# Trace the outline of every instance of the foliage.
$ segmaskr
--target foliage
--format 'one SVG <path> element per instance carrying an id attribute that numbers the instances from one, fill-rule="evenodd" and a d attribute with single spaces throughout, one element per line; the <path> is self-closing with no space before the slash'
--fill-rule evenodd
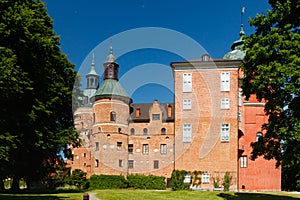
<path id="1" fill-rule="evenodd" d="M 184 179 L 186 174 L 189 174 L 189 172 L 184 170 L 173 170 L 171 177 L 171 186 L 172 190 L 176 191 L 179 190 L 184 190 L 189 188 L 190 184 L 186 184 L 184 183 Z"/>
<path id="2" fill-rule="evenodd" d="M 143 175 L 128 175 L 127 178 L 128 187 L 130 188 L 139 189 L 155 189 L 162 190 L 166 189 L 165 177 L 161 176 L 157 176 L 151 175 L 147 176 Z"/>
<path id="3" fill-rule="evenodd" d="M 89 180 L 89 183 L 90 189 L 114 189 L 127 188 L 127 183 L 124 176 L 122 175 L 92 175 Z"/>
<path id="4" fill-rule="evenodd" d="M 83 171 L 79 169 L 75 169 L 72 173 L 70 177 L 66 178 L 66 183 L 71 186 L 75 186 L 79 189 L 87 189 L 89 187 L 88 183 L 89 183 L 86 177 L 86 172 Z"/>
<path id="5" fill-rule="evenodd" d="M 224 187 L 224 191 L 229 191 L 232 180 L 232 175 L 231 177 L 230 172 L 225 172 L 223 185 Z"/>
<path id="6" fill-rule="evenodd" d="M 270 0 L 269 2 L 273 8 L 265 14 L 259 14 L 255 18 L 250 20 L 251 25 L 256 27 L 256 32 L 250 36 L 245 38 L 245 46 L 246 54 L 242 68 L 244 73 L 243 84 L 243 92 L 248 100 L 251 95 L 255 95 L 258 100 L 265 102 L 265 112 L 268 117 L 268 123 L 262 127 L 265 131 L 265 135 L 256 142 L 251 144 L 253 148 L 252 159 L 262 156 L 266 159 L 277 159 L 277 166 L 282 164 L 283 172 L 289 174 L 283 174 L 283 185 L 284 189 L 295 190 L 297 185 L 297 180 L 300 180 L 300 87 L 300 13 L 300 0 Z"/>
<path id="7" fill-rule="evenodd" d="M 201 180 L 201 176 L 203 173 L 202 171 L 198 171 L 196 170 L 191 173 L 192 177 L 192 185 L 193 187 L 197 187 L 201 185 L 202 181 Z"/>
<path id="8" fill-rule="evenodd" d="M 214 188 L 220 188 L 220 177 L 218 176 L 214 177 L 213 178 L 213 184 Z"/>
<path id="9" fill-rule="evenodd" d="M 13 177 L 13 190 L 19 187 L 19 179 L 24 178 L 29 188 L 30 182 L 43 179 L 46 175 L 55 171 L 53 166 L 62 159 L 59 152 L 64 151 L 68 157 L 67 145 L 78 145 L 78 136 L 77 132 L 73 130 L 72 109 L 72 91 L 76 73 L 73 66 L 59 48 L 59 37 L 54 34 L 52 22 L 46 11 L 44 3 L 37 0 L 0 0 L 0 90 L 2 95 L 0 101 L 0 111 L 1 115 L 0 120 L 0 179 L 7 177 Z"/>

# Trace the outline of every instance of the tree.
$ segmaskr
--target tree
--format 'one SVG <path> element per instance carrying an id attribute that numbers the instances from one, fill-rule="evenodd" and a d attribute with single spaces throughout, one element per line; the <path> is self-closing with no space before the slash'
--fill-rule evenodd
<path id="1" fill-rule="evenodd" d="M 300 80 L 300 6 L 300 0 L 269 0 L 271 8 L 266 15 L 260 14 L 250 20 L 250 24 L 256 27 L 256 32 L 250 36 L 245 38 L 245 46 L 246 54 L 242 68 L 244 75 L 242 89 L 247 99 L 252 95 L 256 95 L 257 100 L 265 102 L 265 113 L 269 118 L 268 123 L 263 125 L 265 132 L 264 136 L 260 138 L 258 142 L 252 143 L 253 150 L 252 155 L 252 159 L 262 156 L 267 159 L 277 159 L 277 166 L 282 165 L 283 173 L 289 172 L 289 174 L 283 174 L 283 179 L 287 178 L 292 181 L 288 185 L 284 185 L 285 189 L 295 189 L 297 180 L 300 180 Z"/>
<path id="2" fill-rule="evenodd" d="M 0 161 L 1 165 L 0 178 L 7 176 L 13 177 L 13 181 L 12 188 L 18 189 L 19 178 L 24 178 L 29 186 L 32 181 L 40 180 L 52 171 L 55 164 L 62 160 L 61 152 L 68 152 L 68 145 L 78 146 L 78 134 L 73 129 L 72 102 L 72 93 L 73 85 L 76 75 L 73 64 L 68 61 L 66 56 L 61 51 L 59 47 L 59 37 L 55 36 L 51 19 L 47 14 L 44 3 L 38 0 L 0 0 L 0 89 L 1 93 L 0 106 L 0 111 L 1 115 L 0 120 Z"/>

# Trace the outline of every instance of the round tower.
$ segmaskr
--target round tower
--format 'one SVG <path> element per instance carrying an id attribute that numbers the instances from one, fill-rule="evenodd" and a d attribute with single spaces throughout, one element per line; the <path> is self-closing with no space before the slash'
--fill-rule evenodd
<path id="1" fill-rule="evenodd" d="M 110 52 L 103 65 L 104 67 L 104 79 L 98 88 L 93 98 L 93 113 L 94 117 L 93 128 L 93 138 L 95 147 L 93 152 L 95 159 L 95 169 L 94 173 L 99 174 L 115 174 L 126 173 L 127 169 L 127 158 L 128 134 L 128 122 L 130 115 L 130 105 L 132 101 L 129 96 L 118 81 L 118 72 L 119 66 L 113 53 L 112 45 L 110 47 Z M 115 151 L 119 153 L 111 153 Z"/>

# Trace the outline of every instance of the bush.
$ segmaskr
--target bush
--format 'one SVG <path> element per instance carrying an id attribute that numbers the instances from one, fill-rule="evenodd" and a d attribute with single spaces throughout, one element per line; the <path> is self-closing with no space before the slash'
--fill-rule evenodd
<path id="1" fill-rule="evenodd" d="M 130 175 L 128 176 L 127 177 L 128 187 L 136 189 L 157 189 L 162 190 L 166 189 L 165 177 L 161 176 L 157 176 L 151 175 L 147 176 L 143 175 Z"/>
<path id="2" fill-rule="evenodd" d="M 171 177 L 171 186 L 172 190 L 176 191 L 177 190 L 184 190 L 189 189 L 190 183 L 189 184 L 185 184 L 184 181 L 185 175 L 189 173 L 190 172 L 188 172 L 184 170 L 173 170 Z"/>
<path id="3" fill-rule="evenodd" d="M 89 182 L 90 184 L 90 189 L 116 189 L 127 188 L 127 183 L 123 175 L 92 175 L 90 178 Z"/>
<path id="4" fill-rule="evenodd" d="M 87 189 L 89 186 L 89 184 L 86 178 L 86 172 L 83 172 L 83 171 L 79 169 L 75 169 L 72 173 L 70 177 L 66 178 L 66 183 L 71 186 L 75 186 L 79 189 Z"/>
<path id="5" fill-rule="evenodd" d="M 224 191 L 229 191 L 229 190 L 231 183 L 232 177 L 229 172 L 226 172 L 224 176 L 224 181 L 223 185 L 224 187 Z"/>

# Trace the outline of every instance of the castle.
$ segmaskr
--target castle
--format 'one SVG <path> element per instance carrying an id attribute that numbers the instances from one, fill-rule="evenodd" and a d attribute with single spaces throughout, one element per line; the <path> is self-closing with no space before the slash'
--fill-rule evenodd
<path id="1" fill-rule="evenodd" d="M 92 62 L 91 71 L 86 75 L 87 87 L 84 93 L 86 97 L 86 104 L 78 108 L 74 113 L 74 119 L 75 127 L 79 132 L 83 142 L 82 147 L 72 149 L 74 157 L 69 163 L 72 170 L 80 169 L 86 172 L 88 177 L 94 174 L 111 174 L 118 175 L 139 174 L 164 176 L 169 183 L 173 169 L 190 171 L 199 170 L 203 172 L 201 176 L 202 182 L 200 187 L 204 189 L 214 189 L 213 179 L 217 177 L 222 178 L 227 171 L 232 178 L 230 189 L 237 191 L 247 190 L 266 191 L 276 191 L 281 190 L 281 168 L 275 168 L 275 161 L 269 161 L 259 158 L 254 161 L 250 160 L 251 150 L 250 144 L 262 136 L 261 127 L 268 120 L 264 113 L 264 103 L 257 101 L 254 96 L 247 101 L 243 98 L 240 86 L 240 79 L 243 75 L 240 67 L 245 53 L 241 49 L 243 42 L 242 38 L 233 43 L 232 50 L 221 59 L 213 59 L 207 54 L 203 55 L 200 59 L 171 63 L 174 79 L 174 103 L 160 103 L 156 100 L 150 104 L 134 104 L 118 80 L 118 74 L 119 66 L 113 53 L 112 46 L 104 64 L 104 79 L 98 87 L 99 76 L 96 72 L 94 62 Z M 241 37 L 245 33 L 241 32 Z"/>

